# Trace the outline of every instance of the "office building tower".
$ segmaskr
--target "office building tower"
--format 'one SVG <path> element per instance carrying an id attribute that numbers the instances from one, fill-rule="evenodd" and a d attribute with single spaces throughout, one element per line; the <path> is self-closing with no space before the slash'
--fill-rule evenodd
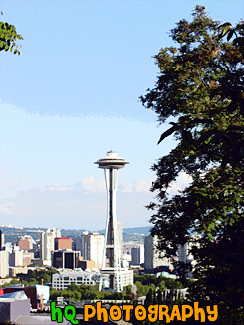
<path id="1" fill-rule="evenodd" d="M 32 250 L 33 248 L 33 244 L 35 244 L 35 242 L 31 236 L 27 235 L 21 237 L 17 240 L 16 245 L 19 246 L 20 250 Z"/>
<path id="2" fill-rule="evenodd" d="M 4 244 L 2 250 L 4 250 L 8 252 L 9 254 L 12 253 L 13 248 L 12 243 L 8 242 Z"/>
<path id="3" fill-rule="evenodd" d="M 71 238 L 63 237 L 58 237 L 56 238 L 55 239 L 55 250 L 60 250 L 71 249 L 72 251 L 72 240 Z"/>
<path id="4" fill-rule="evenodd" d="M 4 278 L 9 275 L 9 253 L 6 251 L 2 251 L 4 250 L 0 251 L 0 278 Z"/>
<path id="5" fill-rule="evenodd" d="M 197 263 L 192 253 L 191 252 L 192 247 L 195 246 L 199 247 L 199 243 L 200 237 L 199 235 L 191 235 L 190 237 L 189 235 L 189 240 L 184 245 L 180 245 L 178 249 L 178 261 L 181 262 L 185 263 L 190 265 L 189 271 L 186 273 L 186 277 L 189 278 L 193 278 L 193 272 Z"/>
<path id="6" fill-rule="evenodd" d="M 3 248 L 4 244 L 4 235 L 1 229 L 0 230 L 0 252 Z"/>
<path id="7" fill-rule="evenodd" d="M 84 260 L 88 260 L 96 262 L 95 263 L 95 268 L 100 269 L 102 265 L 102 261 L 104 244 L 104 235 L 102 235 L 98 233 L 89 233 L 88 235 L 84 234 L 83 237 L 82 251 L 83 253 L 82 255 Z"/>
<path id="8" fill-rule="evenodd" d="M 145 271 L 154 271 L 152 270 L 158 267 L 162 267 L 165 271 L 172 269 L 171 260 L 170 258 L 162 257 L 161 257 L 160 253 L 156 247 L 158 242 L 158 238 L 159 237 L 150 235 L 144 238 L 144 267 Z"/>
<path id="9" fill-rule="evenodd" d="M 69 250 L 58 250 L 53 252 L 52 255 L 52 266 L 56 268 L 69 269 L 74 269 L 78 267 L 78 264 L 80 256 L 80 252 L 78 251 L 74 251 L 67 249 Z"/>
<path id="10" fill-rule="evenodd" d="M 43 263 L 45 265 L 51 266 L 52 260 L 52 253 L 54 250 L 54 241 L 56 237 L 61 237 L 61 235 L 60 230 L 59 230 L 55 228 L 51 228 L 47 230 L 40 233 L 40 256 Z"/>
<path id="11" fill-rule="evenodd" d="M 9 254 L 9 266 L 17 267 L 21 266 L 20 267 L 24 266 L 23 261 L 23 251 L 21 250 L 13 250 L 11 254 Z"/>
<path id="12" fill-rule="evenodd" d="M 134 247 L 132 247 L 131 252 L 131 256 L 132 260 L 131 261 L 131 265 L 139 265 L 144 263 L 144 245 L 139 244 Z"/>
<path id="13" fill-rule="evenodd" d="M 76 251 L 80 251 L 81 252 L 81 256 L 83 256 L 82 249 L 82 247 L 83 235 L 81 236 L 79 236 L 75 238 L 75 249 Z"/>

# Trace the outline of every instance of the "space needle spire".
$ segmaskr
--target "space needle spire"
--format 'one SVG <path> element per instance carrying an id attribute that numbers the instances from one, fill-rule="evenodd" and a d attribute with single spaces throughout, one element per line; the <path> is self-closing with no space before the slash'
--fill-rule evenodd
<path id="1" fill-rule="evenodd" d="M 101 276 L 100 280 L 99 289 L 101 291 L 105 276 L 109 282 L 109 289 L 119 292 L 123 291 L 123 277 L 121 271 L 121 258 L 120 245 L 118 235 L 117 219 L 116 210 L 116 198 L 118 181 L 118 177 L 119 169 L 124 168 L 129 162 L 122 158 L 118 157 L 116 152 L 110 150 L 105 158 L 100 159 L 94 164 L 98 164 L 98 167 L 104 169 L 105 178 L 107 194 L 107 218 L 105 232 L 105 238 L 102 262 Z"/>

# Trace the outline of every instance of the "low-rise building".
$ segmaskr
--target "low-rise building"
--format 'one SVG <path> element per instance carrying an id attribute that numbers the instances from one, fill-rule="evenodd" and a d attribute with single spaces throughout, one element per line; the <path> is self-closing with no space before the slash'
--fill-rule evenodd
<path id="1" fill-rule="evenodd" d="M 79 257 L 78 264 L 78 268 L 80 268 L 85 271 L 87 269 L 91 270 L 96 268 L 96 265 L 95 261 L 83 260 L 82 256 L 80 259 Z"/>
<path id="2" fill-rule="evenodd" d="M 26 297 L 25 299 L 5 298 L 2 297 L 0 300 L 0 323 L 3 324 L 9 322 L 9 324 L 14 324 L 14 323 L 20 315 L 24 315 L 29 316 L 30 314 L 30 300 Z M 17 321 L 16 324 L 18 323 Z"/>
<path id="3" fill-rule="evenodd" d="M 73 283 L 77 285 L 85 284 L 88 285 L 94 285 L 96 284 L 98 279 L 99 279 L 100 273 L 96 272 L 89 272 L 83 271 L 80 269 L 73 271 L 64 270 L 58 274 L 58 273 L 52 275 L 52 287 L 57 290 L 62 290 L 68 288 L 68 286 L 72 284 Z"/>
<path id="4" fill-rule="evenodd" d="M 134 283 L 133 280 L 133 272 L 134 274 L 133 270 L 124 268 L 121 268 L 122 284 L 123 287 L 127 287 L 125 286 L 132 285 Z"/>
<path id="5" fill-rule="evenodd" d="M 27 266 L 22 266 L 24 267 L 9 267 L 9 275 L 15 277 L 18 275 L 16 274 L 28 274 L 28 270 Z"/>

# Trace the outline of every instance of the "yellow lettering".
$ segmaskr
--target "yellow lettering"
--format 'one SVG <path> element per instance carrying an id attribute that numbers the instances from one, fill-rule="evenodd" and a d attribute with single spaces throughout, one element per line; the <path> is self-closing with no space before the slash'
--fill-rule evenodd
<path id="1" fill-rule="evenodd" d="M 165 315 L 166 323 L 170 323 L 170 317 L 168 313 L 169 309 L 167 305 L 159 305 L 159 318 L 160 322 L 162 320 L 164 320 L 164 317 Z"/>
<path id="2" fill-rule="evenodd" d="M 85 304 L 84 307 L 84 321 L 87 322 L 96 315 L 96 309 L 93 305 Z M 91 312 L 88 311 L 91 310 Z"/>
<path id="3" fill-rule="evenodd" d="M 171 318 L 169 319 L 174 320 L 175 317 L 177 317 L 177 320 L 181 320 L 181 314 L 180 316 L 179 306 L 177 305 L 173 305 L 172 311 L 171 314 Z"/>
<path id="4" fill-rule="evenodd" d="M 108 312 L 106 308 L 105 307 L 101 307 L 102 302 L 101 304 L 101 302 L 97 302 L 96 306 L 97 310 L 97 320 L 99 321 L 108 322 Z"/>
<path id="5" fill-rule="evenodd" d="M 138 321 L 142 321 L 145 320 L 146 316 L 146 311 L 145 307 L 141 305 L 137 305 L 135 309 L 135 317 Z"/>
<path id="6" fill-rule="evenodd" d="M 190 318 L 193 314 L 193 308 L 189 305 L 182 305 L 182 321 L 186 321 L 186 318 Z M 189 312 L 187 314 L 186 312 L 187 308 Z"/>
<path id="7" fill-rule="evenodd" d="M 201 316 L 200 321 L 203 322 L 205 322 L 205 312 L 203 308 L 199 308 L 198 306 L 199 304 L 198 302 L 194 302 L 194 310 L 195 320 L 199 320 L 199 313 Z"/>
<path id="8" fill-rule="evenodd" d="M 123 305 L 123 309 L 125 312 L 125 316 L 124 320 L 127 322 L 129 322 L 131 317 L 130 318 L 130 313 L 132 309 L 133 311 L 133 305 Z"/>
<path id="9" fill-rule="evenodd" d="M 217 320 L 218 316 L 218 307 L 217 305 L 213 305 L 213 311 L 210 310 L 211 306 L 207 306 L 206 308 L 208 315 L 209 313 L 208 319 L 209 321 L 213 321 L 212 322 Z"/>
<path id="10" fill-rule="evenodd" d="M 117 321 L 121 319 L 122 317 L 122 312 L 119 306 L 115 305 L 112 305 L 114 306 L 111 306 L 110 311 L 110 317 L 113 321 Z"/>
<path id="11" fill-rule="evenodd" d="M 150 305 L 148 308 L 148 320 L 151 322 L 155 322 L 157 320 L 158 314 L 158 305 Z"/>

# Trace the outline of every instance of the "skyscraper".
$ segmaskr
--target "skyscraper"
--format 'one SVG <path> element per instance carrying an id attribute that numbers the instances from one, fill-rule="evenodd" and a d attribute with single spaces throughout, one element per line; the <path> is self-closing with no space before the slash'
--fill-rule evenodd
<path id="1" fill-rule="evenodd" d="M 103 254 L 100 285 L 99 288 L 101 291 L 102 286 L 105 286 L 104 277 L 105 275 L 108 280 L 108 286 L 111 290 L 115 290 L 120 293 L 123 289 L 123 278 L 127 279 L 132 277 L 132 283 L 133 281 L 133 272 L 128 270 L 121 267 L 121 256 L 117 222 L 116 209 L 116 199 L 118 179 L 118 173 L 119 169 L 123 168 L 128 162 L 124 159 L 117 156 L 117 153 L 111 150 L 107 153 L 107 157 L 101 159 L 95 162 L 100 168 L 104 169 L 106 186 L 107 192 L 107 219 L 105 231 L 105 240 Z"/>
<path id="2" fill-rule="evenodd" d="M 72 240 L 71 238 L 63 237 L 57 237 L 53 240 L 55 240 L 55 250 L 71 249 L 72 251 Z"/>
<path id="3" fill-rule="evenodd" d="M 97 269 L 100 269 L 102 266 L 103 249 L 104 245 L 104 236 L 98 233 L 90 233 L 86 235 L 84 233 L 83 237 L 82 250 L 83 254 L 82 255 L 84 260 L 94 261 Z"/>
<path id="4" fill-rule="evenodd" d="M 59 229 L 53 228 L 51 228 L 47 230 L 40 233 L 40 247 L 41 259 L 43 262 L 43 264 L 51 266 L 52 260 L 52 253 L 54 250 L 54 241 L 56 237 L 61 237 L 61 234 Z"/>
<path id="5" fill-rule="evenodd" d="M 0 252 L 3 248 L 4 242 L 4 235 L 1 229 L 0 230 Z"/>
<path id="6" fill-rule="evenodd" d="M 83 256 L 82 247 L 83 235 L 81 236 L 79 236 L 75 238 L 75 250 L 79 251 L 81 252 L 81 256 Z"/>
<path id="7" fill-rule="evenodd" d="M 131 255 L 132 259 L 131 261 L 131 265 L 139 265 L 144 263 L 144 246 L 140 244 L 139 244 L 134 247 L 132 247 L 131 251 Z"/>
<path id="8" fill-rule="evenodd" d="M 66 249 L 68 250 L 55 250 L 52 254 L 52 266 L 54 266 L 56 268 L 70 269 L 74 269 L 78 267 L 78 263 L 80 256 L 80 252 L 78 251 L 73 251 L 70 249 Z"/>
<path id="9" fill-rule="evenodd" d="M 0 278 L 4 278 L 9 275 L 9 253 L 6 251 L 0 251 Z"/>
<path id="10" fill-rule="evenodd" d="M 35 245 L 35 242 L 31 236 L 27 235 L 23 236 L 22 236 L 17 240 L 16 245 L 20 247 L 20 250 L 29 250 L 33 249 L 33 242 Z"/>
<path id="11" fill-rule="evenodd" d="M 152 270 L 158 267 L 163 267 L 166 269 L 170 270 L 172 267 L 170 258 L 160 256 L 160 253 L 157 248 L 158 241 L 158 237 L 156 236 L 148 235 L 144 240 L 144 269 L 147 271 L 154 271 Z"/>
<path id="12" fill-rule="evenodd" d="M 22 267 L 23 265 L 23 250 L 12 250 L 14 251 L 10 254 L 9 255 L 9 266 L 12 266 L 16 267 L 18 266 Z"/>

